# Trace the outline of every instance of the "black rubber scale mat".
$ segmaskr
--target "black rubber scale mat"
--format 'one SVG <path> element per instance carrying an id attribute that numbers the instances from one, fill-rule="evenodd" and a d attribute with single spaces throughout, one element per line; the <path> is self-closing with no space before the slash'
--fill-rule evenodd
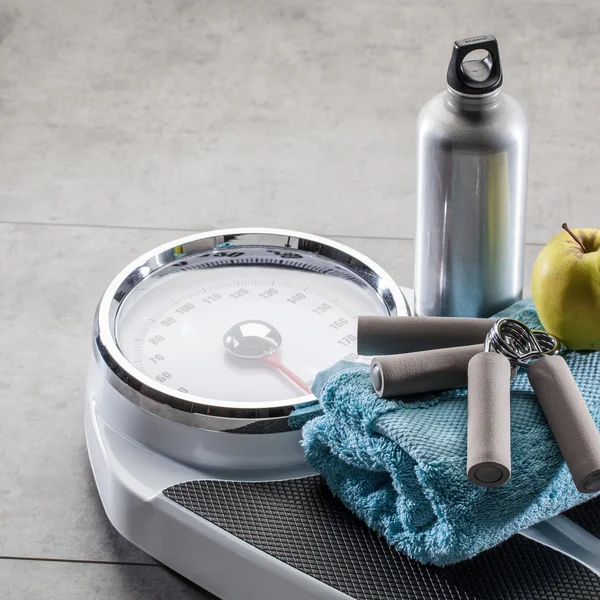
<path id="1" fill-rule="evenodd" d="M 331 494 L 320 476 L 276 482 L 252 483 L 224 481 L 192 481 L 176 485 L 163 491 L 167 497 L 257 548 L 307 574 L 359 600 L 600 600 L 600 577 L 563 555 L 518 535 L 470 560 L 445 568 L 425 566 L 393 550 L 385 540 L 370 530 Z M 567 514 L 592 533 L 600 533 L 600 503 L 597 499 L 577 508 Z"/>

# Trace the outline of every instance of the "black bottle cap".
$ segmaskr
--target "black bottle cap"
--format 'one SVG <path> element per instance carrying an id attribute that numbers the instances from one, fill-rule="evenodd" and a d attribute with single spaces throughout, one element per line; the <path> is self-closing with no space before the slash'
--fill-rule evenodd
<path id="1" fill-rule="evenodd" d="M 492 35 L 483 35 L 455 41 L 452 54 L 447 73 L 447 83 L 454 90 L 462 94 L 475 95 L 487 94 L 501 87 L 503 80 L 498 44 L 496 38 Z M 482 58 L 469 59 L 467 55 L 476 50 L 482 50 L 487 51 L 487 55 Z"/>

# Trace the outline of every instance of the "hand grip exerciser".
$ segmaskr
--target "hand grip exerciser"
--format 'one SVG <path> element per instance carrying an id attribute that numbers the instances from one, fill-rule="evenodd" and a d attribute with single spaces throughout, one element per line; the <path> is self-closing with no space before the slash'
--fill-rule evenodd
<path id="1" fill-rule="evenodd" d="M 528 371 L 528 377 L 579 492 L 590 493 L 600 490 L 600 435 L 568 366 L 562 357 L 556 355 L 560 347 L 559 343 L 549 334 L 537 335 L 523 324 L 513 319 L 500 319 L 487 336 L 485 345 L 486 353 L 497 352 L 514 367 L 525 367 Z M 498 406 L 510 406 L 510 392 L 495 374 L 491 376 L 478 369 L 478 361 L 486 360 L 477 355 L 469 363 L 468 446 L 467 472 L 471 481 L 480 485 L 501 485 L 506 480 L 496 471 L 497 482 L 486 481 L 477 476 L 477 469 L 481 461 L 481 447 L 485 450 L 484 454 L 504 458 L 499 468 L 506 467 L 510 470 L 510 455 L 506 458 L 506 443 L 510 444 L 510 415 L 507 424 L 505 412 L 498 412 Z M 479 412 L 491 402 L 481 401 L 483 397 L 491 399 L 497 406 L 483 418 Z M 490 430 L 504 432 L 490 437 Z M 485 428 L 476 425 L 485 420 Z M 500 398 L 498 389 L 503 390 Z"/>
<path id="2" fill-rule="evenodd" d="M 471 345 L 483 343 L 493 323 L 491 319 L 472 318 L 360 316 L 358 320 L 357 351 L 361 355 L 367 356 L 386 355 Z"/>
<path id="3" fill-rule="evenodd" d="M 520 365 L 529 365 L 528 361 L 536 357 L 557 352 L 560 346 L 553 337 L 541 331 L 531 331 L 523 324 L 513 319 L 499 319 L 487 333 L 483 351 L 472 358 L 468 366 L 468 421 L 467 444 L 467 475 L 474 484 L 490 487 L 500 486 L 510 479 L 511 471 L 510 403 L 510 380 L 516 373 L 516 367 Z"/>

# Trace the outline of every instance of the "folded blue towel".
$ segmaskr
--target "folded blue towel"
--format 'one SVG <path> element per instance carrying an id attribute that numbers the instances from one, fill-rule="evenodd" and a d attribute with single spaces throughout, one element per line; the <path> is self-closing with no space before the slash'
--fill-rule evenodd
<path id="1" fill-rule="evenodd" d="M 512 476 L 508 483 L 498 488 L 485 488 L 472 484 L 466 476 L 467 390 L 462 389 L 402 398 L 396 401 L 380 400 L 372 389 L 367 365 L 340 363 L 318 375 L 313 388 L 324 412 L 303 427 L 303 442 L 308 462 L 323 475 L 332 491 L 350 509 L 398 549 L 421 562 L 446 565 L 468 558 L 507 539 L 515 533 L 587 500 L 592 496 L 578 493 L 523 369 L 512 383 L 511 404 Z M 583 394 L 596 424 L 600 426 L 600 352 L 567 352 L 563 354 Z M 542 328 L 533 306 L 530 302 L 518 304 L 516 312 L 505 312 L 534 328 Z"/>

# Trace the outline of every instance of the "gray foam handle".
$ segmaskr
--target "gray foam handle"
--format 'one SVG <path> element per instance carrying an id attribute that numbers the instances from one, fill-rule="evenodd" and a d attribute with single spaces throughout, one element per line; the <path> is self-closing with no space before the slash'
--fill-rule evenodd
<path id="1" fill-rule="evenodd" d="M 483 344 L 466 346 L 376 357 L 371 362 L 371 380 L 375 391 L 381 398 L 391 398 L 404 395 L 458 388 L 467 386 L 467 369 L 470 359 L 475 355 L 483 351 Z"/>
<path id="2" fill-rule="evenodd" d="M 438 317 L 401 317 L 361 316 L 358 320 L 357 348 L 360 355 L 369 356 L 394 354 L 477 344 L 483 343 L 487 334 L 495 321 L 489 319 Z"/>
<path id="3" fill-rule="evenodd" d="M 502 485 L 511 477 L 510 395 L 511 365 L 505 356 L 491 352 L 484 352 L 474 356 L 468 364 L 468 415 L 467 448 L 467 475 L 472 482 L 480 486 L 495 487 Z"/>
<path id="4" fill-rule="evenodd" d="M 536 361 L 529 367 L 528 374 L 529 379 L 578 490 L 584 493 L 592 493 L 600 490 L 600 435 L 586 405 L 585 401 L 564 359 L 560 355 L 543 357 Z"/>

